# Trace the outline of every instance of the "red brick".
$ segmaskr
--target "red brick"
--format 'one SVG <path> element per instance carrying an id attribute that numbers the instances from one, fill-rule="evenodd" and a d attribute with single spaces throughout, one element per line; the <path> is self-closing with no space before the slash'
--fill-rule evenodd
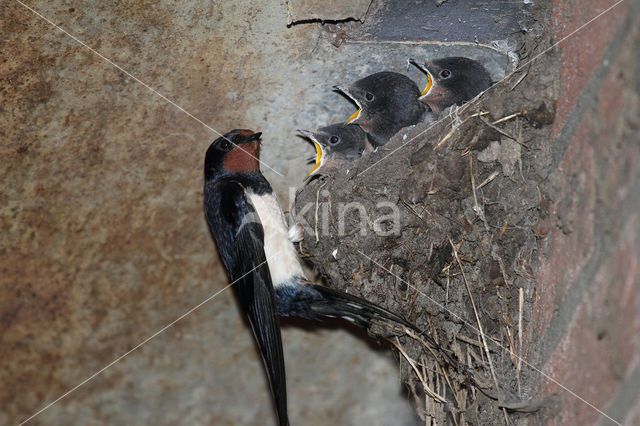
<path id="1" fill-rule="evenodd" d="M 565 335 L 554 351 L 543 371 L 558 382 L 600 409 L 606 408 L 618 385 L 640 360 L 636 337 L 640 331 L 639 312 L 635 302 L 639 296 L 637 284 L 640 274 L 638 238 L 636 233 L 639 215 L 635 215 L 626 225 L 612 253 L 606 254 L 607 260 L 595 275 L 596 286 L 580 305 Z M 562 411 L 553 420 L 553 424 L 593 424 L 600 416 L 598 412 L 564 390 L 549 379 L 543 379 L 542 394 L 556 393 L 562 396 Z"/>
<path id="2" fill-rule="evenodd" d="M 620 218 L 615 212 L 620 211 L 622 203 L 633 189 L 640 170 L 633 165 L 640 163 L 640 156 L 637 150 L 627 149 L 623 156 L 610 140 L 619 139 L 616 133 L 621 117 L 620 108 L 624 87 L 620 74 L 618 64 L 614 64 L 603 83 L 599 96 L 597 115 L 586 114 L 557 170 L 565 177 L 560 183 L 561 192 L 554 195 L 552 217 L 558 226 L 558 209 L 565 199 L 570 199 L 570 211 L 574 212 L 577 219 L 572 233 L 567 235 L 556 226 L 542 243 L 542 250 L 546 255 L 542 260 L 537 272 L 538 286 L 534 299 L 533 324 L 539 336 L 543 336 L 554 312 L 592 254 L 593 242 L 593 219 L 596 197 L 600 201 L 599 206 L 607 210 L 598 213 L 611 219 L 605 225 L 612 229 L 617 229 Z M 577 187 L 571 179 L 571 175 L 576 175 Z"/>
<path id="3" fill-rule="evenodd" d="M 577 278 L 593 251 L 593 226 L 595 202 L 595 180 L 593 162 L 594 152 L 590 138 L 592 123 L 589 113 L 583 120 L 571 144 L 567 150 L 564 157 L 557 169 L 564 177 L 561 183 L 561 192 L 554 196 L 551 214 L 556 226 L 542 244 L 542 251 L 546 254 L 540 264 L 537 274 L 537 288 L 534 300 L 533 323 L 536 330 L 543 334 L 556 308 L 562 301 L 571 285 Z M 567 234 L 560 228 L 558 219 L 559 209 L 565 215 L 573 215 L 572 233 Z"/>
<path id="4" fill-rule="evenodd" d="M 610 72 L 604 81 L 599 96 L 599 101 L 597 113 L 599 118 L 597 132 L 596 157 L 599 163 L 600 175 L 598 179 L 598 196 L 604 206 L 610 211 L 619 211 L 623 202 L 633 190 L 637 190 L 634 183 L 640 171 L 637 166 L 640 162 L 640 151 L 631 148 L 627 145 L 623 146 L 611 142 L 623 140 L 621 133 L 625 127 L 623 120 L 626 112 L 621 110 L 621 103 L 625 95 L 625 88 L 623 75 L 618 64 L 614 64 Z M 612 222 L 618 219 L 615 215 L 610 215 Z M 616 228 L 611 222 L 610 227 Z"/>
<path id="5" fill-rule="evenodd" d="M 603 54 L 626 15 L 628 2 L 623 2 L 579 31 L 560 43 L 561 51 L 561 75 L 558 100 L 556 106 L 556 115 L 551 138 L 556 139 L 595 69 L 600 63 Z M 614 4 L 614 0 L 572 0 L 568 1 L 554 0 L 553 17 L 552 21 L 555 38 L 557 42 Z"/>
<path id="6" fill-rule="evenodd" d="M 640 343 L 637 338 L 640 334 L 640 310 L 636 303 L 640 296 L 638 285 L 640 281 L 640 242 L 637 234 L 639 215 L 635 214 L 621 231 L 619 239 L 615 243 L 616 249 L 611 253 L 607 253 L 607 262 L 601 266 L 595 277 L 597 286 L 593 295 L 585 302 L 591 321 L 601 334 L 606 331 L 606 335 L 601 336 L 606 342 L 608 360 L 619 377 L 624 377 L 631 367 L 640 362 Z"/>

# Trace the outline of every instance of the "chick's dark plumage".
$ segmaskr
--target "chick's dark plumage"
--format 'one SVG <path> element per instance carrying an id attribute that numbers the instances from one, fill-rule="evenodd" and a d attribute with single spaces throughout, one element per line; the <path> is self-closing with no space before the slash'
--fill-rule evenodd
<path id="1" fill-rule="evenodd" d="M 426 62 L 422 64 L 414 60 L 410 61 L 428 74 L 429 82 L 421 94 L 420 101 L 426 103 L 434 112 L 439 112 L 452 105 L 460 105 L 472 99 L 477 95 L 491 86 L 493 82 L 488 72 L 480 62 L 464 57 L 448 57 Z"/>
<path id="2" fill-rule="evenodd" d="M 360 158 L 368 146 L 367 135 L 359 126 L 340 123 L 336 123 L 318 129 L 314 132 L 303 130 L 297 130 L 301 135 L 307 138 L 313 143 L 316 150 L 315 165 L 309 173 L 311 175 L 327 174 L 347 164 Z"/>
<path id="3" fill-rule="evenodd" d="M 359 109 L 346 123 L 351 124 L 357 124 L 367 133 L 370 143 L 374 146 L 381 146 L 387 143 L 391 137 L 403 128 L 417 123 L 427 118 L 429 109 L 425 104 L 419 102 L 420 90 L 414 81 L 400 73 L 384 71 L 372 74 L 346 87 L 336 85 L 335 89 L 342 92 L 350 98 L 358 105 Z"/>

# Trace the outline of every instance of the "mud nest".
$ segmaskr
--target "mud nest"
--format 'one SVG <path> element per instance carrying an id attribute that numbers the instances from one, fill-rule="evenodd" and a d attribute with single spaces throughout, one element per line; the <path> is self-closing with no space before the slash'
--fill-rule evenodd
<path id="1" fill-rule="evenodd" d="M 439 121 L 403 129 L 384 147 L 333 175 L 312 180 L 298 193 L 294 210 L 295 218 L 307 226 L 306 236 L 299 247 L 303 257 L 313 265 L 328 285 L 364 298 L 400 314 L 429 333 L 489 390 L 481 393 L 465 375 L 446 365 L 421 337 L 406 330 L 377 325 L 369 333 L 395 346 L 403 379 L 408 386 L 421 419 L 439 424 L 486 424 L 504 421 L 504 416 L 521 416 L 541 408 L 531 400 L 539 378 L 524 360 L 535 359 L 535 349 L 528 346 L 530 312 L 534 289 L 539 240 L 549 232 L 547 177 L 553 164 L 549 136 L 554 115 L 557 57 L 552 49 L 527 65 L 528 61 L 552 46 L 552 41 L 543 36 L 522 41 L 519 53 L 521 68 L 472 102 L 445 112 Z"/>

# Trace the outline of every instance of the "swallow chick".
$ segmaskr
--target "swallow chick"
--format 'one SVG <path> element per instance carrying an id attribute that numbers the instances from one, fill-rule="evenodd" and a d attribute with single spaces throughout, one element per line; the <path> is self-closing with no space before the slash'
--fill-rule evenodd
<path id="1" fill-rule="evenodd" d="M 309 171 L 308 176 L 327 174 L 338 169 L 348 163 L 359 159 L 367 149 L 371 150 L 367 140 L 367 135 L 359 126 L 338 123 L 320 128 L 314 132 L 303 130 L 298 130 L 299 135 L 303 136 L 312 142 L 316 150 L 315 163 L 312 169 Z"/>
<path id="2" fill-rule="evenodd" d="M 493 83 L 489 74 L 482 64 L 477 61 L 464 57 L 449 57 L 438 59 L 421 64 L 412 58 L 408 60 L 428 75 L 427 85 L 420 95 L 420 101 L 429 106 L 432 111 L 439 112 L 454 104 L 459 106 L 473 98 L 490 87 Z"/>
<path id="3" fill-rule="evenodd" d="M 347 87 L 341 86 L 334 86 L 334 90 L 341 92 L 358 105 L 358 109 L 344 124 L 357 124 L 367 133 L 370 143 L 375 147 L 385 145 L 391 137 L 403 128 L 428 119 L 434 119 L 427 106 L 419 101 L 420 91 L 415 82 L 409 78 L 401 74 L 393 72 L 378 72 L 359 80 Z"/>
<path id="4" fill-rule="evenodd" d="M 368 328 L 374 320 L 391 321 L 419 331 L 416 327 L 395 314 L 355 296 L 308 282 L 294 246 L 289 237 L 284 215 L 272 188 L 259 169 L 260 133 L 240 129 L 234 130 L 215 140 L 207 149 L 204 166 L 204 209 L 207 222 L 237 298 L 250 323 L 266 369 L 280 425 L 288 425 L 285 371 L 278 315 L 317 319 L 324 317 L 341 317 L 361 327 Z M 432 342 L 430 336 L 423 336 Z"/>

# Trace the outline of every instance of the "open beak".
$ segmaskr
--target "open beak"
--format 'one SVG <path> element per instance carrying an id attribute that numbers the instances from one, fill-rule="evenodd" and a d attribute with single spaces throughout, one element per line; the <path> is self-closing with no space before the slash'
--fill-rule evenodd
<path id="1" fill-rule="evenodd" d="M 309 172 L 307 176 L 311 175 L 321 167 L 324 161 L 324 151 L 322 145 L 318 141 L 313 132 L 308 131 L 304 130 L 297 130 L 300 135 L 304 137 L 309 139 L 313 143 L 316 150 L 315 164 Z"/>
<path id="2" fill-rule="evenodd" d="M 349 117 L 345 123 L 345 124 L 349 124 L 353 122 L 359 117 L 361 110 L 361 108 L 359 108 L 356 112 Z"/>
<path id="3" fill-rule="evenodd" d="M 428 80 L 427 84 L 425 88 L 421 94 L 421 98 L 427 96 L 433 86 L 433 79 L 431 74 L 427 69 L 427 74 Z"/>
<path id="4" fill-rule="evenodd" d="M 420 99 L 422 99 L 426 97 L 432 89 L 434 80 L 432 75 L 427 66 L 421 64 L 411 57 L 408 61 L 417 67 L 422 71 L 427 74 L 428 80 L 427 84 L 425 88 L 421 93 L 420 95 Z"/>
<path id="5" fill-rule="evenodd" d="M 347 87 L 341 86 L 333 86 L 334 90 L 338 91 L 344 94 L 350 98 L 353 102 L 355 102 L 358 107 L 358 110 L 353 114 L 349 117 L 345 123 L 345 125 L 348 124 L 353 123 L 359 116 L 362 110 L 362 108 L 360 104 L 356 98 L 352 95 Z"/>

